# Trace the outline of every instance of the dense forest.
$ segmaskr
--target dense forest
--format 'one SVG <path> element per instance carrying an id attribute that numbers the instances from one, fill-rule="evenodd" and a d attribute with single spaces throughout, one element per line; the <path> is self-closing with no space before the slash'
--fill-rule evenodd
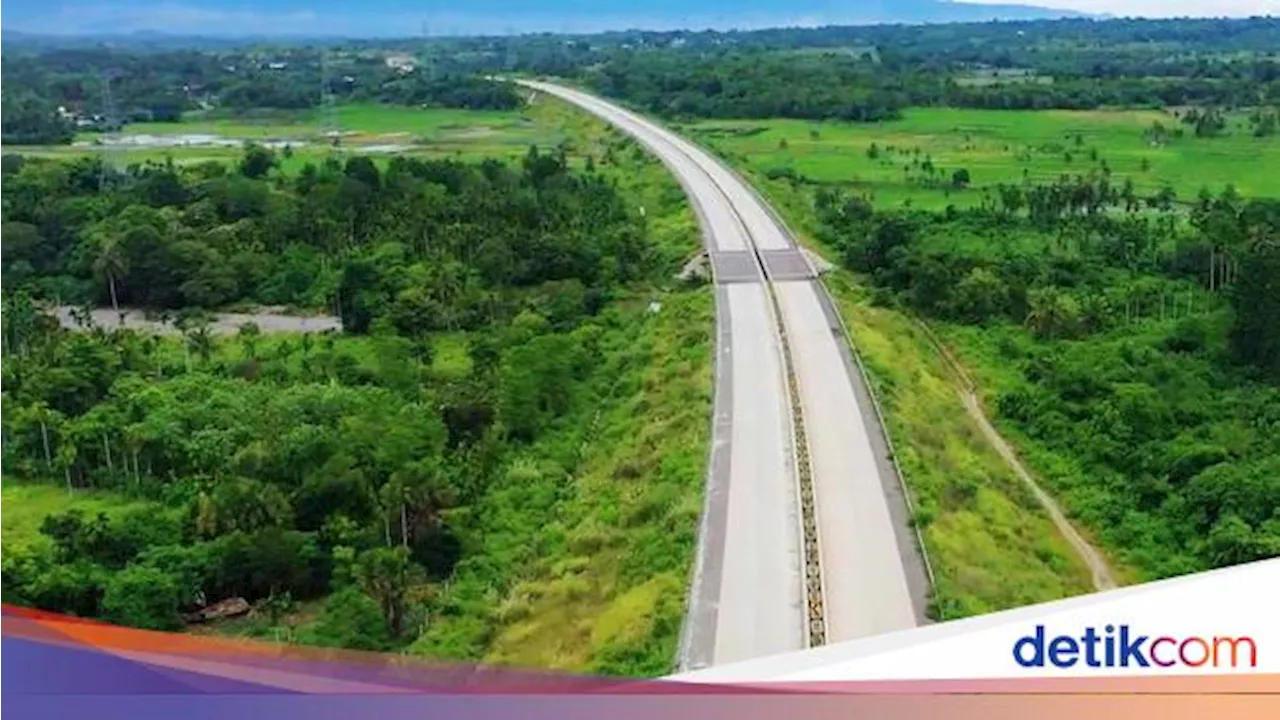
<path id="1" fill-rule="evenodd" d="M 235 115 L 271 110 L 299 110 L 317 107 L 326 102 L 380 102 L 402 105 L 480 109 L 513 109 L 522 102 L 517 92 L 509 85 L 466 74 L 440 74 L 405 64 L 388 63 L 381 53 L 330 53 L 326 50 L 281 48 L 272 53 L 237 50 L 216 54 L 185 50 L 145 53 L 106 48 L 58 50 L 42 53 L 10 53 L 5 55 L 7 82 L 4 89 L 3 142 L 7 144 L 53 144 L 70 142 L 74 129 L 111 130 L 127 123 L 144 121 L 177 122 L 185 112 L 214 110 Z"/>
<path id="2" fill-rule="evenodd" d="M 427 626 L 421 588 L 451 578 L 459 565 L 492 584 L 510 580 L 494 571 L 504 556 L 479 550 L 528 515 L 510 515 L 504 496 L 538 508 L 566 492 L 563 474 L 506 476 L 511 456 L 535 444 L 569 472 L 581 448 L 590 417 L 621 372 L 605 350 L 635 343 L 635 328 L 617 305 L 632 289 L 669 271 L 672 259 L 654 244 L 645 222 L 603 174 L 570 170 L 562 153 L 531 150 L 520 165 L 393 159 L 383 171 L 363 156 L 307 166 L 294 176 L 277 173 L 268 150 L 250 147 L 237 167 L 147 164 L 116 172 L 88 159 L 5 163 L 4 467 L 10 479 L 56 482 L 74 495 L 84 488 L 107 489 L 154 505 L 116 515 L 55 512 L 39 528 L 49 543 L 5 550 L 4 600 L 147 628 L 181 628 L 183 614 L 215 600 L 240 596 L 276 618 L 302 600 L 325 598 L 319 617 L 298 632 L 303 642 L 371 649 L 403 648 Z M 216 340 L 194 306 L 214 306 L 238 299 L 337 307 L 347 333 L 270 338 L 249 324 L 231 341 Z M 177 340 L 120 329 L 64 330 L 42 307 L 58 297 L 91 303 L 129 303 L 155 309 L 183 309 Z M 433 339 L 443 330 L 466 336 L 465 356 L 442 371 Z M 489 601 L 474 601 L 482 617 L 492 613 Z"/>
<path id="3" fill-rule="evenodd" d="M 1273 17 L 1235 20 L 1063 20 L 928 25 L 798 28 L 722 32 L 688 31 L 607 33 L 557 42 L 555 37 L 464 39 L 440 42 L 454 54 L 438 56 L 446 67 L 476 71 L 518 71 L 578 78 L 599 91 L 662 114 L 702 117 L 792 117 L 873 121 L 894 117 L 903 106 L 918 105 L 1020 109 L 1089 109 L 1104 106 L 1256 105 L 1280 102 L 1280 65 L 1274 51 L 1280 44 L 1280 22 Z"/>
<path id="4" fill-rule="evenodd" d="M 1099 175 L 1066 177 L 1051 185 L 1007 185 L 980 209 L 939 213 L 877 210 L 860 197 L 820 190 L 815 200 L 826 241 L 841 251 L 845 265 L 870 279 L 879 304 L 901 307 L 938 323 L 988 371 L 996 415 L 1017 437 L 1052 489 L 1087 526 L 1097 529 L 1119 558 L 1154 578 L 1280 555 L 1280 202 L 1242 199 L 1229 190 L 1219 197 L 1201 194 L 1186 223 L 1168 197 L 1136 198 Z"/>
<path id="5" fill-rule="evenodd" d="M 449 107 L 510 109 L 521 102 L 513 88 L 480 77 L 498 71 L 566 77 L 652 112 L 675 117 L 786 117 L 874 122 L 898 117 L 903 107 L 926 105 L 1011 109 L 1089 109 L 1107 106 L 1165 107 L 1191 105 L 1231 107 L 1280 104 L 1280 23 L 1274 17 L 1236 20 L 1064 20 L 921 26 L 841 27 L 730 32 L 636 32 L 578 36 L 531 36 L 370 41 L 263 50 L 22 47 L 6 54 L 4 143 L 57 143 L 70 141 L 68 122 L 54 111 L 60 106 L 90 117 L 96 128 L 133 120 L 176 120 L 185 111 L 215 108 L 238 114 L 264 108 L 295 109 L 315 107 L 325 101 L 369 101 Z"/>

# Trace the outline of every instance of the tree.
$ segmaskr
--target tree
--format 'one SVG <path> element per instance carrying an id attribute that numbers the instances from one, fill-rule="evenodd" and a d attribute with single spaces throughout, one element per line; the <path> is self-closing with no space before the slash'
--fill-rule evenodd
<path id="1" fill-rule="evenodd" d="M 1025 322 L 1037 335 L 1051 339 L 1069 337 L 1075 333 L 1079 325 L 1080 313 L 1078 303 L 1069 295 L 1054 287 L 1033 288 L 1028 295 L 1028 310 Z"/>
<path id="2" fill-rule="evenodd" d="M 965 322 L 981 323 L 998 316 L 1005 312 L 1008 303 L 1007 288 L 997 275 L 986 268 L 976 267 L 957 284 L 953 293 L 952 304 L 956 315 Z"/>
<path id="3" fill-rule="evenodd" d="M 126 626 L 158 630 L 175 630 L 181 626 L 180 606 L 183 600 L 180 584 L 171 576 L 153 567 L 137 565 L 132 565 L 113 574 L 106 584 L 102 602 L 102 614 L 105 619 Z"/>
<path id="4" fill-rule="evenodd" d="M 250 143 L 246 147 L 239 165 L 239 171 L 245 177 L 252 179 L 258 179 L 264 177 L 279 164 L 274 152 L 268 148 L 256 144 Z"/>
<path id="5" fill-rule="evenodd" d="M 375 651 L 384 650 L 390 646 L 387 624 L 377 601 L 369 597 L 357 587 L 349 586 L 340 589 L 326 599 L 320 614 L 314 624 L 304 629 L 299 636 L 300 641 L 307 644 Z"/>
<path id="6" fill-rule="evenodd" d="M 199 323 L 184 332 L 187 347 L 194 351 L 204 364 L 208 362 L 212 356 L 214 346 L 213 336 L 206 323 Z"/>
<path id="7" fill-rule="evenodd" d="M 16 288 L 38 274 L 37 268 L 45 266 L 48 261 L 44 256 L 49 247 L 36 226 L 30 223 L 4 221 L 0 235 L 5 238 L 3 245 L 0 245 L 0 255 L 3 259 L 3 282 L 6 287 Z"/>
<path id="8" fill-rule="evenodd" d="M 968 187 L 971 181 L 970 174 L 967 169 L 962 168 L 955 171 L 952 176 L 952 186 L 957 189 L 962 189 Z"/>
<path id="9" fill-rule="evenodd" d="M 252 322 L 248 322 L 241 325 L 238 330 L 237 335 L 244 347 L 246 359 L 252 360 L 256 358 L 256 352 L 257 344 L 261 336 L 261 331 L 258 325 Z"/>
<path id="10" fill-rule="evenodd" d="M 94 261 L 94 270 L 107 281 L 113 310 L 119 315 L 119 304 L 117 297 L 117 280 L 128 273 L 128 264 L 122 247 L 119 238 L 114 235 L 106 235 L 101 238 L 99 245 L 98 253 Z M 119 316 L 123 323 L 123 315 Z"/>
<path id="11" fill-rule="evenodd" d="M 202 493 L 198 498 L 195 517 L 196 531 L 201 536 L 212 537 L 234 531 L 251 532 L 270 527 L 285 527 L 291 525 L 292 509 L 287 498 L 276 486 L 247 478 L 227 478 L 217 482 L 211 492 Z"/>
<path id="12" fill-rule="evenodd" d="M 402 547 L 372 549 L 361 554 L 358 560 L 358 574 L 367 593 L 379 603 L 387 631 L 391 638 L 399 638 L 402 634 L 406 608 L 406 597 L 409 586 L 411 567 L 408 551 Z"/>
<path id="13" fill-rule="evenodd" d="M 24 569 L 20 584 L 22 595 L 36 607 L 50 611 L 66 613 L 82 617 L 96 617 L 100 615 L 105 583 L 109 581 L 109 572 L 94 563 L 82 560 L 70 563 L 47 564 L 41 559 L 33 559 Z M 6 552 L 5 594 L 7 598 L 13 590 L 10 586 L 13 568 L 10 564 L 10 555 Z"/>
<path id="14" fill-rule="evenodd" d="M 1274 378 L 1280 379 L 1280 234 L 1260 237 L 1245 252 L 1241 262 L 1239 276 L 1231 291 L 1231 303 L 1235 311 L 1235 320 L 1230 333 L 1230 343 L 1233 354 L 1239 361 L 1253 365 Z"/>

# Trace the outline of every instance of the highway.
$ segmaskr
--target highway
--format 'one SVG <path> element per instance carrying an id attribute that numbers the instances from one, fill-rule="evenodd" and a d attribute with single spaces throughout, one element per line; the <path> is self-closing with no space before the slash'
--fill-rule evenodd
<path id="1" fill-rule="evenodd" d="M 716 390 L 706 503 L 679 662 L 680 670 L 693 670 L 913 627 L 923 622 L 927 583 L 897 478 L 871 400 L 845 339 L 841 321 L 810 265 L 790 235 L 750 186 L 708 152 L 641 116 L 583 92 L 550 83 L 520 80 L 523 86 L 561 98 L 599 116 L 639 140 L 671 170 L 686 190 L 699 218 L 716 285 L 717 309 Z"/>

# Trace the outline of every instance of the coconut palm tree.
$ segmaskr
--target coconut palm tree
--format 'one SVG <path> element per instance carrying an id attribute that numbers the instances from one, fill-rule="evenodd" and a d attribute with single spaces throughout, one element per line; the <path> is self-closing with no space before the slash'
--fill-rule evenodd
<path id="1" fill-rule="evenodd" d="M 252 322 L 246 322 L 240 326 L 237 334 L 244 347 L 246 359 L 251 360 L 256 358 L 256 354 L 257 344 L 261 334 L 261 330 L 257 324 Z"/>
<path id="2" fill-rule="evenodd" d="M 213 351 L 213 338 L 211 333 L 207 324 L 200 323 L 186 332 L 186 338 L 189 345 L 201 359 L 205 364 L 209 361 Z"/>
<path id="3" fill-rule="evenodd" d="M 99 242 L 97 255 L 94 260 L 94 271 L 106 280 L 108 284 L 113 309 L 123 325 L 123 316 L 120 315 L 117 291 L 117 283 L 128 271 L 127 262 L 120 241 L 116 235 L 104 235 Z"/>

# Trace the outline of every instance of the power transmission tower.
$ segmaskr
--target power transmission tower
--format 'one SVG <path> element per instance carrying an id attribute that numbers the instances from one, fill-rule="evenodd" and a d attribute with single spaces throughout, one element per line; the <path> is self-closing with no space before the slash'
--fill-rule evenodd
<path id="1" fill-rule="evenodd" d="M 508 25 L 504 30 L 504 36 L 501 41 L 503 44 L 504 55 L 503 60 L 503 72 L 511 72 L 515 70 L 515 61 L 512 47 L 517 34 L 516 28 Z"/>
<path id="2" fill-rule="evenodd" d="M 111 90 L 111 83 L 117 73 L 108 69 L 100 74 L 100 80 L 102 92 L 100 122 L 101 132 L 99 158 L 99 192 L 105 189 L 108 173 L 114 173 L 118 165 L 116 154 L 120 149 L 118 134 L 120 124 L 117 115 Z"/>
<path id="3" fill-rule="evenodd" d="M 321 50 L 320 66 L 321 86 L 321 130 L 324 137 L 331 139 L 332 144 L 335 148 L 341 144 L 341 136 L 329 71 L 328 48 Z"/>
<path id="4" fill-rule="evenodd" d="M 421 30 L 424 50 L 422 56 L 423 71 L 425 72 L 428 81 L 435 79 L 437 51 L 432 45 L 428 22 L 424 20 L 421 26 Z"/>

